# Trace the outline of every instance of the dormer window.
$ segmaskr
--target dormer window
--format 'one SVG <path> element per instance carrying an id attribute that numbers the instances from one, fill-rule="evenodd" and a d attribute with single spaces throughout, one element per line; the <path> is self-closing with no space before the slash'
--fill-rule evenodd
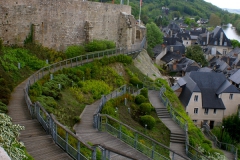
<path id="1" fill-rule="evenodd" d="M 205 45 L 205 42 L 203 42 L 203 45 Z"/>
<path id="2" fill-rule="evenodd" d="M 214 45 L 217 45 L 217 41 L 216 42 L 215 40 Z"/>
<path id="3" fill-rule="evenodd" d="M 227 46 L 227 42 L 224 42 L 224 46 Z"/>

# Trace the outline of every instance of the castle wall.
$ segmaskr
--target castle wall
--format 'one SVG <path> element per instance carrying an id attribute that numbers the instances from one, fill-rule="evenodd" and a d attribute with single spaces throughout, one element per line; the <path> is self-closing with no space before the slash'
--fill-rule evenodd
<path id="1" fill-rule="evenodd" d="M 131 36 L 135 34 L 131 32 L 136 29 L 129 28 L 126 24 L 122 23 L 122 15 L 119 13 L 123 12 L 127 15 L 131 15 L 131 6 L 113 4 L 93 2 L 76 0 L 27 0 L 15 1 L 9 0 L 4 2 L 0 2 L 0 36 L 3 40 L 5 44 L 15 44 L 22 45 L 27 36 L 30 32 L 30 27 L 32 23 L 34 26 L 34 40 L 44 46 L 60 50 L 66 49 L 66 46 L 74 44 L 81 44 L 85 42 L 86 38 L 86 32 L 83 30 L 87 20 L 92 26 L 88 33 L 91 39 L 104 39 L 116 41 L 117 46 L 128 45 L 133 41 Z M 127 41 L 121 39 L 118 34 L 122 27 L 123 34 L 128 34 Z M 134 21 L 133 17 L 129 18 Z"/>

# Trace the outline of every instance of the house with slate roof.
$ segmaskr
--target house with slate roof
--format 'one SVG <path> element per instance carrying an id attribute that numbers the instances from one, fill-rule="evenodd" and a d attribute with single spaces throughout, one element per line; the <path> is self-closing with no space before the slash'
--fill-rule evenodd
<path id="1" fill-rule="evenodd" d="M 232 69 L 240 69 L 240 48 L 237 47 L 235 48 L 231 51 L 225 56 L 223 56 L 221 60 L 225 61 L 229 66 L 231 66 Z"/>
<path id="2" fill-rule="evenodd" d="M 178 72 L 179 74 L 179 76 L 184 76 L 187 72 L 196 71 L 200 69 L 201 68 L 195 61 L 188 58 L 186 58 L 183 54 L 183 58 L 182 56 L 179 60 L 174 60 L 167 64 L 168 71 L 173 72 Z"/>
<path id="3" fill-rule="evenodd" d="M 211 52 L 216 55 L 217 51 L 218 52 L 223 56 L 225 55 L 232 50 L 231 41 L 228 39 L 223 30 L 221 27 L 217 26 L 212 32 L 209 32 L 201 34 L 198 37 L 198 44 L 202 46 L 204 48 L 208 46 L 210 46 L 212 47 Z"/>
<path id="4" fill-rule="evenodd" d="M 185 47 L 182 43 L 182 40 L 178 38 L 170 37 L 164 37 L 163 42 L 164 43 L 160 45 L 160 44 L 154 47 L 153 50 L 154 55 L 155 59 L 155 63 L 159 65 L 165 64 L 169 62 L 174 59 L 178 59 L 182 57 L 182 53 L 183 55 L 185 52 Z M 162 58 L 164 57 L 165 57 L 163 61 Z"/>
<path id="5" fill-rule="evenodd" d="M 237 87 L 240 88 L 240 69 L 239 69 L 232 74 L 231 75 L 229 78 L 230 82 Z"/>
<path id="6" fill-rule="evenodd" d="M 183 41 L 183 45 L 186 47 L 192 46 L 191 45 L 191 37 L 189 33 L 177 33 L 176 37 L 182 40 Z"/>
<path id="7" fill-rule="evenodd" d="M 177 83 L 171 88 L 175 91 L 181 91 L 179 98 L 182 103 L 185 107 L 185 110 L 192 119 L 195 124 L 199 126 L 204 123 L 208 123 L 211 128 L 221 123 L 223 118 L 237 112 L 239 103 L 240 95 L 240 91 L 226 79 L 225 75 L 221 73 L 211 72 L 202 72 L 194 71 L 187 74 L 183 77 L 179 79 Z"/>
<path id="8" fill-rule="evenodd" d="M 209 62 L 209 67 L 212 69 L 216 72 L 224 72 L 222 73 L 226 74 L 228 69 L 231 69 L 231 67 L 224 61 L 217 57 L 213 57 Z"/>

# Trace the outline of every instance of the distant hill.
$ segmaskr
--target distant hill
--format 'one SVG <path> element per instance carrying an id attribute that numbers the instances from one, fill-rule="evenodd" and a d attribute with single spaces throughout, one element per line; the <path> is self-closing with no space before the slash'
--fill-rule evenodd
<path id="1" fill-rule="evenodd" d="M 227 12 L 233 13 L 240 14 L 240 9 L 232 9 L 224 8 L 222 9 L 229 11 Z"/>

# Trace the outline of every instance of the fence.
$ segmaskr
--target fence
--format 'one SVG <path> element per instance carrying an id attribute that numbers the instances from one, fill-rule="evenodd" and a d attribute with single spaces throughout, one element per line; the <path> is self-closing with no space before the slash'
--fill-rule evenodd
<path id="1" fill-rule="evenodd" d="M 103 154 L 108 150 L 99 145 L 97 146 L 91 146 L 82 142 L 68 129 L 56 120 L 53 115 L 49 115 L 39 102 L 33 104 L 30 99 L 28 94 L 31 85 L 32 85 L 37 81 L 44 77 L 46 74 L 50 74 L 55 72 L 64 68 L 76 67 L 94 61 L 94 59 L 98 59 L 107 56 L 111 56 L 121 54 L 125 54 L 129 55 L 141 51 L 142 47 L 147 40 L 144 38 L 139 47 L 134 47 L 133 49 L 129 50 L 122 48 L 93 53 L 79 56 L 61 61 L 42 68 L 29 77 L 28 81 L 24 89 L 24 97 L 29 111 L 32 117 L 37 119 L 41 124 L 46 131 L 46 132 L 50 134 L 57 145 L 58 145 L 62 148 L 73 158 L 77 160 L 91 159 L 96 160 L 96 147 L 100 148 Z M 111 148 L 108 148 L 109 153 L 111 151 L 115 153 L 119 153 Z M 87 152 L 81 152 L 81 148 L 91 154 L 83 155 Z M 131 156 L 124 156 L 131 158 Z"/>
<path id="2" fill-rule="evenodd" d="M 161 160 L 167 160 L 171 159 L 174 160 L 174 156 L 178 155 L 184 159 L 186 159 L 185 157 L 175 152 L 169 148 L 145 135 L 128 126 L 117 120 L 107 115 L 102 114 L 98 114 L 98 130 L 102 131 L 106 131 L 123 141 L 134 148 L 138 150 L 152 159 Z M 172 157 L 170 158 L 163 155 L 158 152 L 157 150 L 165 150 L 166 153 L 171 152 Z M 130 135 L 124 133 L 122 130 L 123 127 L 125 127 L 128 129 L 128 133 L 131 132 L 133 136 L 128 136 Z M 141 141 L 150 142 L 151 146 L 142 143 Z M 114 127 L 114 126 L 118 126 L 119 127 Z"/>
<path id="3" fill-rule="evenodd" d="M 238 150 L 234 145 L 225 143 L 218 141 L 217 137 L 210 131 L 210 127 L 207 123 L 203 125 L 205 135 L 212 141 L 213 141 L 214 145 L 219 148 L 227 151 L 230 152 L 234 155 L 234 160 L 237 160 L 238 154 L 237 152 Z"/>
<path id="4" fill-rule="evenodd" d="M 187 120 L 182 117 L 172 106 L 171 102 L 169 100 L 164 94 L 164 93 L 166 90 L 166 88 L 162 86 L 160 90 L 159 95 L 160 100 L 168 110 L 173 121 L 177 123 L 185 132 L 185 138 L 186 136 L 185 144 L 185 148 L 187 156 L 193 160 L 204 159 L 208 159 L 205 155 L 200 152 L 189 144 L 188 133 L 188 125 Z"/>

